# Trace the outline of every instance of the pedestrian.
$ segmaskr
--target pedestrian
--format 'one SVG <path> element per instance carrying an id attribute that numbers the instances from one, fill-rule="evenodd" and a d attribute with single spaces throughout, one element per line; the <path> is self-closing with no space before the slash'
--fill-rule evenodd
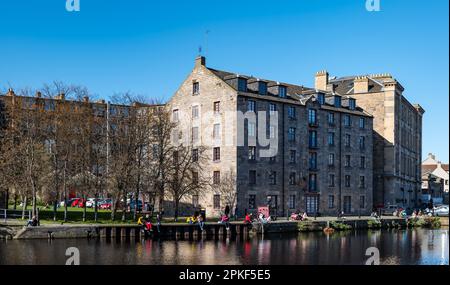
<path id="1" fill-rule="evenodd" d="M 197 219 L 198 221 L 199 226 L 201 231 L 203 231 L 204 227 L 204 219 L 202 215 L 200 214 L 199 214 Z"/>

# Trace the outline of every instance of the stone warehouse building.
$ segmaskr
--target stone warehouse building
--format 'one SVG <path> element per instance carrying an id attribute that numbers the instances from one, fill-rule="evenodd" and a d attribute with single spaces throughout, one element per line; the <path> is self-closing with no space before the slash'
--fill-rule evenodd
<path id="1" fill-rule="evenodd" d="M 404 87 L 394 78 L 388 74 L 379 74 L 366 76 L 336 77 L 330 78 L 327 71 L 316 73 L 315 84 L 316 89 L 344 96 L 350 96 L 357 100 L 359 106 L 374 117 L 373 124 L 373 148 L 374 203 L 378 206 L 397 205 L 405 207 L 413 207 L 420 203 L 421 179 L 422 135 L 422 117 L 425 110 L 418 104 L 411 104 L 403 95 Z"/>
<path id="2" fill-rule="evenodd" d="M 334 215 L 342 211 L 349 215 L 369 214 L 373 206 L 373 117 L 357 105 L 357 101 L 352 97 L 331 92 L 319 91 L 301 86 L 232 73 L 208 68 L 204 57 L 198 57 L 194 68 L 167 104 L 173 113 L 173 119 L 180 122 L 180 136 L 195 144 L 206 146 L 208 158 L 205 167 L 212 179 L 212 185 L 209 193 L 200 197 L 200 203 L 212 215 L 219 215 L 225 206 L 219 191 L 222 176 L 235 172 L 238 215 L 242 216 L 245 211 L 256 211 L 258 206 L 270 205 L 271 213 L 280 216 L 286 216 L 297 210 L 305 211 L 311 214 Z"/>

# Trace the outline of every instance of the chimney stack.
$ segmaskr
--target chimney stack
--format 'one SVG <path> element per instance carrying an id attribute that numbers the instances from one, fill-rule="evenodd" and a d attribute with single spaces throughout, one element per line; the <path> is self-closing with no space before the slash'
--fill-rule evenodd
<path id="1" fill-rule="evenodd" d="M 354 79 L 354 93 L 367 93 L 369 90 L 369 78 L 366 76 L 359 76 Z"/>
<path id="2" fill-rule="evenodd" d="M 12 88 L 9 88 L 7 94 L 5 95 L 10 96 L 14 96 L 15 94 Z"/>
<path id="3" fill-rule="evenodd" d="M 41 92 L 39 91 L 37 91 L 35 95 L 36 98 L 41 98 L 42 96 Z"/>
<path id="4" fill-rule="evenodd" d="M 195 67 L 205 66 L 206 64 L 206 58 L 203 56 L 198 56 L 195 61 Z"/>
<path id="5" fill-rule="evenodd" d="M 88 103 L 89 101 L 89 97 L 88 96 L 84 96 L 83 98 L 83 102 Z"/>
<path id="6" fill-rule="evenodd" d="M 322 71 L 317 72 L 315 76 L 315 89 L 325 91 L 327 90 L 327 86 L 329 81 L 329 75 L 327 71 L 326 70 L 322 70 Z"/>

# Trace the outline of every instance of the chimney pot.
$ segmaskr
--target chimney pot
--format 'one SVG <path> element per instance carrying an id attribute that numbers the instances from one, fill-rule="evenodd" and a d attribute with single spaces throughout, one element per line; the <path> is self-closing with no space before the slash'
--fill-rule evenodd
<path id="1" fill-rule="evenodd" d="M 42 96 L 41 92 L 39 91 L 37 91 L 35 95 L 36 98 L 41 98 Z"/>

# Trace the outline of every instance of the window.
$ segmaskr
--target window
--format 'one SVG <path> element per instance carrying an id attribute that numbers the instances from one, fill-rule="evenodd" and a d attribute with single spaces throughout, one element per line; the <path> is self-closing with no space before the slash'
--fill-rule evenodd
<path id="1" fill-rule="evenodd" d="M 328 145 L 330 146 L 334 146 L 334 135 L 336 135 L 332 132 L 329 132 L 328 135 Z"/>
<path id="2" fill-rule="evenodd" d="M 248 122 L 248 136 L 251 137 L 255 137 L 256 135 L 256 124 L 251 122 Z"/>
<path id="3" fill-rule="evenodd" d="M 296 163 L 296 150 L 290 150 L 290 154 L 289 161 L 291 163 Z"/>
<path id="4" fill-rule="evenodd" d="M 219 114 L 220 112 L 220 101 L 216 101 L 215 103 L 214 101 L 214 107 L 213 105 L 214 110 L 214 114 Z"/>
<path id="5" fill-rule="evenodd" d="M 350 187 L 351 183 L 351 179 L 350 175 L 345 175 L 344 179 L 344 183 L 345 187 Z"/>
<path id="6" fill-rule="evenodd" d="M 213 197 L 213 205 L 214 209 L 220 209 L 220 195 L 216 194 Z"/>
<path id="7" fill-rule="evenodd" d="M 198 149 L 193 149 L 192 152 L 192 158 L 193 162 L 198 162 L 199 156 Z"/>
<path id="8" fill-rule="evenodd" d="M 238 91 L 245 92 L 247 92 L 247 80 L 244 78 L 238 78 Z"/>
<path id="9" fill-rule="evenodd" d="M 291 119 L 296 119 L 296 108 L 292 106 L 288 106 L 288 117 Z"/>
<path id="10" fill-rule="evenodd" d="M 316 125 L 317 123 L 317 115 L 316 117 L 317 111 L 314 109 L 309 109 L 308 112 L 308 121 L 310 125 Z"/>
<path id="11" fill-rule="evenodd" d="M 258 86 L 258 91 L 260 95 L 267 95 L 267 83 L 265 82 L 259 81 Z"/>
<path id="12" fill-rule="evenodd" d="M 361 150 L 365 149 L 365 138 L 364 136 L 360 136 L 359 139 L 359 147 Z"/>
<path id="13" fill-rule="evenodd" d="M 220 131 L 220 124 L 214 124 L 213 127 L 213 138 L 215 139 L 219 139 L 221 138 Z"/>
<path id="14" fill-rule="evenodd" d="M 256 102 L 252 100 L 248 100 L 247 105 L 247 111 L 254 112 L 256 111 Z"/>
<path id="15" fill-rule="evenodd" d="M 345 134 L 344 139 L 344 143 L 345 147 L 350 147 L 351 139 L 351 135 L 349 134 Z"/>
<path id="16" fill-rule="evenodd" d="M 334 103 L 335 107 L 340 108 L 341 106 L 341 97 L 339 96 L 334 96 Z"/>
<path id="17" fill-rule="evenodd" d="M 344 163 L 345 167 L 350 167 L 351 165 L 351 156 L 349 155 L 345 155 L 345 158 Z"/>
<path id="18" fill-rule="evenodd" d="M 199 181 L 199 179 L 198 172 L 193 171 L 192 174 L 192 182 L 194 185 L 198 185 Z"/>
<path id="19" fill-rule="evenodd" d="M 214 171 L 213 174 L 213 184 L 215 185 L 219 185 L 220 183 L 220 171 Z"/>
<path id="20" fill-rule="evenodd" d="M 351 98 L 349 100 L 349 109 L 351 110 L 355 110 L 356 108 L 356 100 Z"/>
<path id="21" fill-rule="evenodd" d="M 174 109 L 173 111 L 172 118 L 174 122 L 178 122 L 179 120 L 179 111 L 178 109 Z"/>
<path id="22" fill-rule="evenodd" d="M 192 118 L 194 118 L 194 119 L 199 117 L 199 107 L 197 104 L 196 106 L 192 106 Z"/>
<path id="23" fill-rule="evenodd" d="M 325 94 L 321 93 L 319 93 L 317 99 L 318 97 L 318 101 L 320 105 L 326 104 L 325 103 Z"/>
<path id="24" fill-rule="evenodd" d="M 251 209 L 256 209 L 256 195 L 249 195 L 249 201 L 248 208 Z"/>
<path id="25" fill-rule="evenodd" d="M 192 130 L 192 140 L 193 142 L 197 142 L 199 138 L 199 128 L 197 127 L 193 127 Z"/>
<path id="26" fill-rule="evenodd" d="M 344 122 L 344 126 L 349 127 L 351 126 L 351 119 L 350 115 L 346 114 L 346 116 L 345 114 L 343 118 Z"/>
<path id="27" fill-rule="evenodd" d="M 295 209 L 296 205 L 296 195 L 289 195 L 288 206 L 289 204 L 289 209 Z"/>
<path id="28" fill-rule="evenodd" d="M 195 209 L 196 208 L 199 206 L 199 196 L 197 195 L 192 195 L 192 205 Z"/>
<path id="29" fill-rule="evenodd" d="M 277 172 L 275 171 L 271 171 L 271 173 L 269 175 L 269 184 L 272 185 L 276 185 L 277 181 Z"/>
<path id="30" fill-rule="evenodd" d="M 365 167 L 366 169 L 366 161 L 364 156 L 361 156 L 360 159 L 360 168 L 364 169 Z"/>
<path id="31" fill-rule="evenodd" d="M 309 165 L 309 169 L 312 170 L 316 170 L 317 168 L 317 153 L 315 152 L 311 152 L 313 153 L 310 153 Z"/>
<path id="32" fill-rule="evenodd" d="M 313 192 L 317 191 L 317 175 L 315 174 L 310 174 L 309 177 L 309 191 Z"/>
<path id="33" fill-rule="evenodd" d="M 328 198 L 328 208 L 334 208 L 334 195 L 329 195 Z"/>
<path id="34" fill-rule="evenodd" d="M 362 209 L 366 207 L 365 204 L 365 196 L 360 196 L 360 208 Z"/>
<path id="35" fill-rule="evenodd" d="M 256 183 L 256 170 L 249 170 L 248 173 L 248 184 L 253 185 L 257 184 Z"/>
<path id="36" fill-rule="evenodd" d="M 335 118 L 334 113 L 328 113 L 328 124 L 333 125 L 334 125 L 335 121 Z"/>
<path id="37" fill-rule="evenodd" d="M 254 146 L 249 146 L 248 149 L 248 159 L 252 161 L 254 161 L 256 158 L 256 147 Z"/>
<path id="38" fill-rule="evenodd" d="M 275 114 L 275 113 L 277 109 L 276 106 L 277 108 L 276 104 L 272 103 L 269 103 L 269 113 L 270 115 Z"/>
<path id="39" fill-rule="evenodd" d="M 334 187 L 335 185 L 335 175 L 333 174 L 329 174 L 329 187 Z"/>
<path id="40" fill-rule="evenodd" d="M 213 150 L 213 161 L 219 161 L 220 159 L 220 147 L 214 147 Z"/>
<path id="41" fill-rule="evenodd" d="M 351 196 L 344 196 L 344 213 L 346 214 L 350 214 L 351 212 Z"/>
<path id="42" fill-rule="evenodd" d="M 312 148 L 316 148 L 317 146 L 317 132 L 315 131 L 309 131 L 309 147 Z"/>
<path id="43" fill-rule="evenodd" d="M 281 98 L 285 98 L 287 94 L 287 90 L 285 86 L 279 86 L 279 95 Z"/>
<path id="44" fill-rule="evenodd" d="M 288 141 L 293 142 L 295 142 L 296 133 L 296 129 L 292 127 L 291 126 L 288 130 Z"/>
<path id="45" fill-rule="evenodd" d="M 361 117 L 360 119 L 359 117 L 359 127 L 362 129 L 366 128 L 365 127 L 365 118 Z"/>
<path id="46" fill-rule="evenodd" d="M 335 157 L 334 153 L 330 153 L 328 156 L 328 165 L 330 166 L 334 166 Z"/>
<path id="47" fill-rule="evenodd" d="M 291 172 L 289 175 L 289 185 L 296 185 L 296 174 L 295 172 Z"/>
<path id="48" fill-rule="evenodd" d="M 193 95 L 195 95 L 199 94 L 199 82 L 194 82 L 193 85 Z"/>
<path id="49" fill-rule="evenodd" d="M 319 197 L 315 195 L 313 196 L 306 196 L 306 211 L 308 215 L 312 215 L 317 213 L 319 209 Z"/>
<path id="50" fill-rule="evenodd" d="M 360 176 L 359 179 L 360 177 L 359 182 L 359 187 L 361 188 L 365 188 L 365 176 Z"/>

